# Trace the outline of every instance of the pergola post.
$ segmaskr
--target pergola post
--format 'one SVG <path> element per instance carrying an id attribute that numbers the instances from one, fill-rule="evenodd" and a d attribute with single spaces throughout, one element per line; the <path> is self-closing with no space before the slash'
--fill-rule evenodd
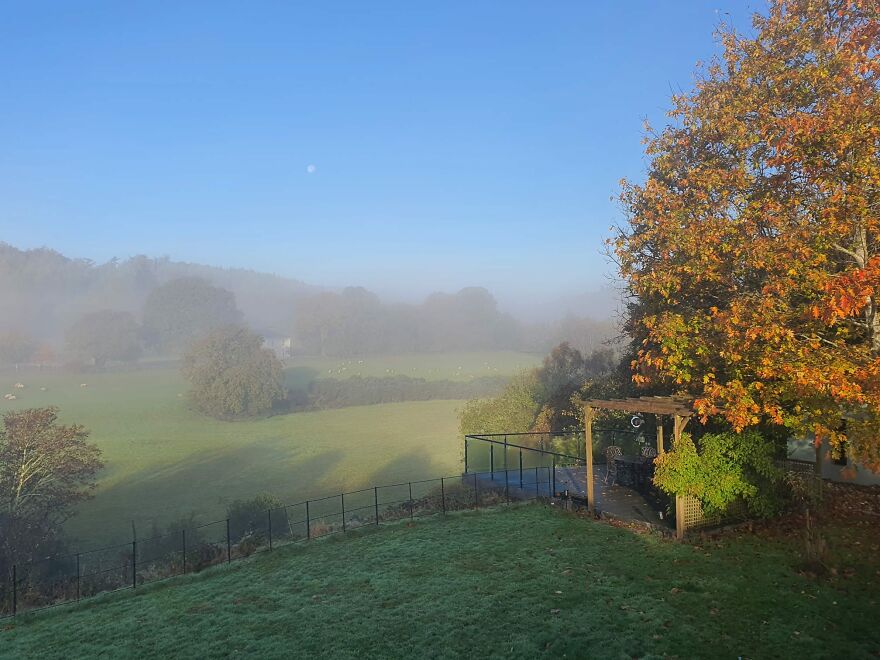
<path id="1" fill-rule="evenodd" d="M 656 437 L 658 455 L 662 455 L 665 451 L 664 443 L 663 416 L 659 415 L 656 415 L 657 424 Z"/>
<path id="2" fill-rule="evenodd" d="M 588 509 L 591 515 L 595 513 L 594 498 L 593 457 L 592 425 L 594 413 L 593 408 L 588 405 L 584 407 L 585 429 L 585 449 L 586 471 L 586 482 L 585 487 Z"/>
<path id="3" fill-rule="evenodd" d="M 674 415 L 674 440 L 679 440 L 684 429 L 687 423 L 689 418 L 681 415 Z"/>

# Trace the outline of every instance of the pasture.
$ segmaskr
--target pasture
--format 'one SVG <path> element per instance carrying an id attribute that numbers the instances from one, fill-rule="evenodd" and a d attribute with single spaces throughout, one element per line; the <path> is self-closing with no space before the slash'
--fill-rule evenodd
<path id="1" fill-rule="evenodd" d="M 798 537 L 777 536 L 772 524 L 756 534 L 730 535 L 688 544 L 642 535 L 540 505 L 526 505 L 426 519 L 283 547 L 246 561 L 100 598 L 80 605 L 10 621 L 0 630 L 0 656 L 13 658 L 136 657 L 145 658 L 250 656 L 264 658 L 311 657 L 357 658 L 372 657 L 707 657 L 874 657 L 880 648 L 880 633 L 875 620 L 880 563 L 866 548 L 878 542 L 875 528 L 822 526 L 834 548 L 839 573 L 820 579 L 798 571 L 802 545 Z"/>
<path id="2" fill-rule="evenodd" d="M 374 484 L 455 474 L 460 471 L 461 451 L 456 412 L 463 402 L 451 400 L 420 401 L 288 414 L 241 422 L 220 422 L 190 410 L 185 397 L 186 385 L 176 368 L 152 367 L 128 371 L 82 374 L 40 372 L 4 373 L 1 391 L 16 392 L 16 401 L 0 401 L 0 412 L 15 408 L 57 405 L 63 422 L 82 424 L 91 430 L 91 439 L 103 450 L 105 463 L 96 494 L 67 525 L 71 535 L 92 545 L 130 539 L 132 520 L 142 535 L 155 523 L 160 526 L 192 512 L 203 522 L 224 516 L 227 502 L 269 492 L 288 502 Z M 362 375 L 386 375 L 386 369 L 431 379 L 466 378 L 490 365 L 495 375 L 538 363 L 538 357 L 516 353 L 460 354 L 366 358 L 361 363 Z M 343 366 L 341 360 L 313 359 L 292 362 L 287 379 L 294 386 Z M 11 388 L 17 380 L 27 385 L 22 391 Z"/>
<path id="3" fill-rule="evenodd" d="M 460 352 L 374 356 L 359 358 L 295 357 L 286 360 L 288 386 L 302 386 L 314 378 L 331 378 L 342 379 L 354 376 L 375 377 L 404 376 L 429 380 L 443 380 L 464 381 L 485 376 L 509 376 L 522 370 L 540 365 L 542 356 L 534 354 L 511 351 L 489 352 Z"/>

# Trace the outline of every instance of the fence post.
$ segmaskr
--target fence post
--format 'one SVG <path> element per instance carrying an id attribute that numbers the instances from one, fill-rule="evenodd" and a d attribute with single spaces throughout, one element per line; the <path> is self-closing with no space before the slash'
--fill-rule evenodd
<path id="1" fill-rule="evenodd" d="M 469 437 L 465 436 L 464 441 L 464 471 L 466 475 L 468 472 L 468 438 Z"/>
<path id="2" fill-rule="evenodd" d="M 81 595 L 81 572 L 80 557 L 80 553 L 76 553 L 76 571 L 77 569 L 76 578 L 76 601 L 79 602 Z"/>
<path id="3" fill-rule="evenodd" d="M 187 558 L 186 545 L 186 531 L 185 527 L 182 531 L 182 559 L 183 573 L 186 574 L 187 562 L 186 563 Z"/>
<path id="4" fill-rule="evenodd" d="M 136 588 L 136 558 L 137 544 L 136 540 L 132 540 L 132 558 L 131 562 L 132 574 L 132 589 Z"/>
<path id="5" fill-rule="evenodd" d="M 519 450 L 519 481 L 520 485 L 519 486 L 521 490 L 523 487 L 523 459 L 522 449 Z"/>
<path id="6" fill-rule="evenodd" d="M 536 466 L 535 469 L 535 487 L 536 499 L 538 499 L 539 495 L 538 473 L 538 466 Z"/>
<path id="7" fill-rule="evenodd" d="M 273 549 L 272 525 L 272 524 L 271 509 L 267 510 L 268 534 L 269 547 L 270 551 Z"/>
<path id="8" fill-rule="evenodd" d="M 227 563 L 231 563 L 231 549 L 230 526 L 230 520 L 228 517 L 226 520 L 226 530 L 227 552 Z"/>
<path id="9" fill-rule="evenodd" d="M 306 524 L 307 540 L 311 539 L 310 528 L 309 500 L 306 500 L 305 504 Z"/>
<path id="10" fill-rule="evenodd" d="M 490 470 L 491 480 L 494 481 L 494 443 L 490 443 Z"/>
<path id="11" fill-rule="evenodd" d="M 13 563 L 12 570 L 13 599 L 12 604 L 12 613 L 15 617 L 17 613 L 17 565 Z"/>
<path id="12" fill-rule="evenodd" d="M 548 500 L 552 498 L 552 489 L 550 468 L 548 466 Z M 555 455 L 553 458 L 555 462 Z"/>
<path id="13" fill-rule="evenodd" d="M 504 457 L 503 461 L 505 472 L 506 473 L 508 469 L 508 443 L 507 434 L 504 437 Z"/>
<path id="14" fill-rule="evenodd" d="M 380 524 L 379 514 L 378 495 L 378 487 L 374 486 L 374 496 L 375 518 L 375 522 L 377 526 Z"/>
<path id="15" fill-rule="evenodd" d="M 474 478 L 475 496 L 474 507 L 475 509 L 479 508 L 479 485 L 478 474 L 474 472 Z"/>
<path id="16" fill-rule="evenodd" d="M 552 484 L 550 496 L 551 498 L 555 497 L 556 491 L 556 456 L 554 455 L 552 459 Z"/>
<path id="17" fill-rule="evenodd" d="M 409 489 L 409 504 L 411 522 L 413 519 L 413 508 L 412 487 L 412 483 L 410 482 L 408 483 Z"/>
<path id="18" fill-rule="evenodd" d="M 442 514 L 446 515 L 445 492 L 444 479 L 445 478 L 441 477 L 441 498 Z"/>
<path id="19" fill-rule="evenodd" d="M 505 495 L 507 504 L 511 503 L 510 502 L 509 485 L 508 477 L 509 473 L 505 464 Z M 505 457 L 506 455 L 506 447 L 505 449 Z"/>
<path id="20" fill-rule="evenodd" d="M 344 493 L 341 493 L 340 496 L 341 500 L 342 522 L 343 532 L 347 531 L 346 530 L 345 510 L 344 497 Z"/>

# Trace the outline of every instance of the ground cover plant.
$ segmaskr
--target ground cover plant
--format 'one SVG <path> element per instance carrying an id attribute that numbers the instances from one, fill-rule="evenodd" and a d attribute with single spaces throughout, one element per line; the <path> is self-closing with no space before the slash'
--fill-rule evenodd
<path id="1" fill-rule="evenodd" d="M 637 657 L 665 655 L 683 657 L 868 657 L 880 650 L 880 635 L 873 615 L 880 594 L 877 526 L 821 515 L 816 523 L 832 549 L 834 572 L 819 578 L 802 568 L 803 546 L 798 519 L 757 529 L 754 534 L 737 533 L 680 543 L 636 533 L 542 505 L 527 505 L 439 517 L 282 548 L 244 562 L 146 588 L 139 594 L 116 594 L 84 604 L 10 622 L 0 629 L 0 656 L 22 658 L 206 656 L 311 657 Z"/>

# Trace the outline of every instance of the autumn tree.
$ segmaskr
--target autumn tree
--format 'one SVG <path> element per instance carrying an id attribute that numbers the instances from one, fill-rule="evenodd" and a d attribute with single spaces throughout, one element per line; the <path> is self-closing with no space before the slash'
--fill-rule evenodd
<path id="1" fill-rule="evenodd" d="M 236 305 L 235 296 L 228 290 L 214 286 L 198 277 L 185 277 L 172 280 L 154 290 L 146 300 L 143 312 L 144 335 L 149 344 L 161 350 L 174 353 L 183 350 L 195 340 L 202 338 L 211 331 L 227 325 L 240 323 L 242 316 Z"/>
<path id="2" fill-rule="evenodd" d="M 183 374 L 190 384 L 190 398 L 195 407 L 206 414 L 222 419 L 232 419 L 258 415 L 268 412 L 285 397 L 282 366 L 274 352 L 262 347 L 263 339 L 245 328 L 234 326 L 228 326 L 214 331 L 192 345 L 184 357 Z"/>
<path id="3" fill-rule="evenodd" d="M 92 360 L 97 367 L 102 367 L 109 361 L 131 362 L 138 359 L 142 354 L 140 328 L 131 313 L 115 310 L 104 310 L 85 314 L 66 331 L 66 341 L 68 349 L 72 352 Z"/>
<path id="4" fill-rule="evenodd" d="M 672 98 L 671 125 L 646 137 L 649 172 L 644 184 L 624 182 L 622 201 L 629 218 L 612 245 L 633 297 L 629 328 L 638 344 L 633 366 L 638 384 L 691 393 L 702 416 L 723 415 L 738 431 L 762 423 L 782 425 L 799 434 L 815 433 L 875 469 L 880 469 L 880 138 L 880 17 L 876 0 L 771 0 L 768 16 L 754 16 L 754 38 L 722 27 L 723 57 L 700 70 L 695 90 Z"/>
<path id="5" fill-rule="evenodd" d="M 80 425 L 62 425 L 57 423 L 58 409 L 49 407 L 8 412 L 3 417 L 3 425 L 0 429 L 0 531 L 0 571 L 14 561 L 23 562 L 34 557 L 48 554 L 56 548 L 63 523 L 73 514 L 76 505 L 91 496 L 95 476 L 102 466 L 99 449 L 88 442 L 88 432 Z"/>

